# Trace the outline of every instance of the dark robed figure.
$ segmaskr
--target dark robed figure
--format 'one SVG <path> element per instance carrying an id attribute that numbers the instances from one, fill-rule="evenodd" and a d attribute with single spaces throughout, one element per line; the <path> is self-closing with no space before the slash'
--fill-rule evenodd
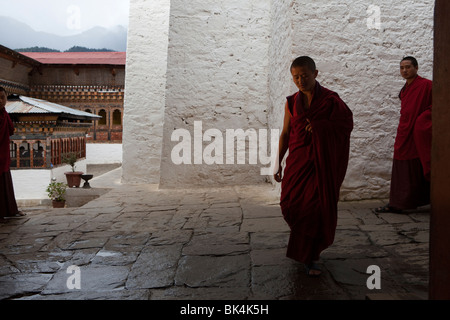
<path id="1" fill-rule="evenodd" d="M 10 168 L 10 137 L 14 132 L 13 124 L 8 114 L 5 109 L 5 107 L 7 100 L 7 96 L 4 88 L 0 87 L 0 222 L 3 222 L 5 217 L 15 217 L 25 215 L 18 210 L 15 198 Z"/>
<path id="2" fill-rule="evenodd" d="M 308 57 L 301 57 L 294 60 L 291 69 L 293 80 L 299 89 L 297 93 L 287 98 L 283 131 L 280 138 L 279 151 L 279 168 L 274 178 L 279 182 L 283 182 L 280 203 L 283 215 L 291 230 L 287 253 L 288 257 L 305 264 L 308 275 L 318 275 L 322 272 L 314 262 L 319 260 L 321 252 L 333 243 L 337 224 L 337 206 L 341 186 L 345 176 L 349 159 L 350 137 L 353 126 L 353 116 L 351 111 L 336 93 L 321 86 L 316 80 L 318 73 L 314 61 Z M 283 177 L 281 162 L 288 149 L 289 152 Z"/>
<path id="3" fill-rule="evenodd" d="M 391 181 L 389 205 L 374 210 L 378 213 L 390 212 L 399 213 L 404 210 L 413 209 L 430 203 L 430 184 L 429 180 L 431 156 L 431 117 L 432 95 L 432 81 L 418 75 L 418 61 L 413 57 L 406 57 L 401 61 L 400 68 L 401 74 L 406 82 L 399 95 L 401 102 L 400 118 L 395 141 Z"/>

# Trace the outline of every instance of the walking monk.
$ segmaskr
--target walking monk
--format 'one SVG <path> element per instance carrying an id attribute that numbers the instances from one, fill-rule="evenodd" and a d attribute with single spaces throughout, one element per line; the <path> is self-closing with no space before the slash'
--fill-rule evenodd
<path id="1" fill-rule="evenodd" d="M 423 130 L 431 130 L 432 83 L 430 80 L 423 78 L 418 75 L 418 61 L 413 57 L 406 57 L 401 61 L 400 70 L 402 77 L 407 81 L 400 93 L 401 105 L 400 118 L 395 141 L 390 191 L 390 198 L 389 202 L 386 206 L 375 209 L 376 213 L 400 213 L 404 210 L 413 209 L 430 203 L 430 183 L 425 176 L 429 174 L 429 159 L 431 156 L 431 135 L 428 142 L 414 139 L 416 123 L 419 119 L 419 125 L 417 129 L 424 126 Z M 420 154 L 429 152 L 429 155 L 422 156 L 425 166 L 425 174 Z M 423 114 L 424 117 L 429 114 L 429 122 L 426 118 L 418 118 Z M 426 128 L 426 123 L 429 123 L 429 129 Z"/>
<path id="2" fill-rule="evenodd" d="M 321 252 L 333 243 L 337 224 L 337 205 L 339 198 L 340 188 L 346 174 L 349 157 L 350 137 L 353 126 L 353 116 L 351 111 L 336 93 L 321 86 L 316 80 L 318 73 L 314 60 L 304 56 L 294 60 L 291 67 L 291 72 L 293 80 L 299 91 L 293 95 L 288 97 L 285 108 L 284 126 L 280 137 L 278 170 L 274 177 L 276 181 L 282 183 L 282 187 L 280 203 L 283 216 L 291 230 L 287 253 L 288 257 L 305 264 L 307 274 L 311 276 L 318 276 L 322 272 L 315 262 L 319 260 Z M 284 172 L 281 163 L 288 149 L 289 153 Z"/>
<path id="3" fill-rule="evenodd" d="M 5 109 L 7 98 L 6 92 L 4 88 L 0 86 L 0 223 L 5 221 L 5 217 L 17 217 L 24 216 L 24 213 L 18 210 L 14 193 L 10 168 L 10 137 L 14 132 L 13 124 L 8 114 Z"/>

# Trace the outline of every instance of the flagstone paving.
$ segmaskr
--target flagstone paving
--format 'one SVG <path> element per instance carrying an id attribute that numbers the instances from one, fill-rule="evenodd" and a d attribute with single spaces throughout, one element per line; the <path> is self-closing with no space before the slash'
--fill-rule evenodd
<path id="1" fill-rule="evenodd" d="M 56 209 L 45 207 L 25 208 L 26 218 L 10 219 L 0 226 L 0 299 L 30 299 L 42 300 L 65 299 L 176 300 L 180 299 L 197 300 L 294 300 L 298 299 L 357 300 L 395 297 L 427 299 L 428 273 L 429 207 L 404 214 L 374 214 L 371 209 L 385 204 L 379 200 L 340 203 L 338 227 L 334 244 L 321 255 L 323 274 L 318 278 L 307 277 L 302 265 L 285 257 L 289 230 L 281 215 L 278 195 L 271 185 L 263 185 L 200 189 L 160 190 L 156 185 L 120 186 L 79 208 Z M 368 289 L 367 282 L 375 283 L 367 268 L 373 265 L 379 266 L 381 272 L 380 281 L 381 289 Z M 74 273 L 67 270 L 71 265 L 79 268 L 80 288 L 74 288 Z"/>

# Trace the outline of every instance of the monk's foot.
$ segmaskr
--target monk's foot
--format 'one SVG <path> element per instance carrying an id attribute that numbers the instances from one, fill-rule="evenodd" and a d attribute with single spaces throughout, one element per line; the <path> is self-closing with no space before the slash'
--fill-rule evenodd
<path id="1" fill-rule="evenodd" d="M 22 218 L 26 216 L 26 214 L 21 211 L 16 211 L 18 212 L 14 215 L 9 218 Z"/>
<path id="2" fill-rule="evenodd" d="M 23 212 L 21 211 L 17 211 L 19 212 L 14 216 L 18 217 L 22 217 L 27 215 Z"/>
<path id="3" fill-rule="evenodd" d="M 14 216 L 8 217 L 11 218 L 21 218 L 26 216 L 26 214 L 24 212 L 20 211 L 18 211 Z"/>
<path id="4" fill-rule="evenodd" d="M 312 262 L 313 263 L 305 264 L 306 274 L 311 277 L 317 277 L 321 275 L 322 274 L 322 270 L 321 269 L 316 263 Z"/>
<path id="5" fill-rule="evenodd" d="M 382 207 L 377 208 L 373 210 L 376 213 L 402 213 L 402 211 L 403 210 L 392 207 L 388 204 Z"/>

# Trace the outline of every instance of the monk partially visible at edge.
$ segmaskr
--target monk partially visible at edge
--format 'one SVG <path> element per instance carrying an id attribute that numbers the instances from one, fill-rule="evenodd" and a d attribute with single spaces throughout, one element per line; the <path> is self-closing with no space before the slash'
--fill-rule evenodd
<path id="1" fill-rule="evenodd" d="M 5 108 L 7 101 L 7 97 L 6 90 L 2 87 L 0 87 L 0 223 L 6 222 L 5 218 L 14 217 L 21 217 L 25 215 L 22 211 L 19 211 L 17 205 L 14 193 L 13 183 L 10 168 L 11 159 L 10 158 L 10 137 L 14 132 L 14 126 Z"/>
<path id="2" fill-rule="evenodd" d="M 318 73 L 314 60 L 309 57 L 303 56 L 294 60 L 291 67 L 291 72 L 293 80 L 299 91 L 293 95 L 288 97 L 285 107 L 284 123 L 279 144 L 279 165 L 278 170 L 274 177 L 277 182 L 281 182 L 281 196 L 280 203 L 283 216 L 291 230 L 287 251 L 287 257 L 303 263 L 309 276 L 318 276 L 322 272 L 317 262 L 320 258 L 320 254 L 333 243 L 337 224 L 337 204 L 339 200 L 340 189 L 346 174 L 349 158 L 350 138 L 353 127 L 353 114 L 346 104 L 341 100 L 338 94 L 323 87 L 316 80 Z M 289 154 L 286 160 L 286 167 L 283 175 L 282 160 L 289 149 Z"/>

